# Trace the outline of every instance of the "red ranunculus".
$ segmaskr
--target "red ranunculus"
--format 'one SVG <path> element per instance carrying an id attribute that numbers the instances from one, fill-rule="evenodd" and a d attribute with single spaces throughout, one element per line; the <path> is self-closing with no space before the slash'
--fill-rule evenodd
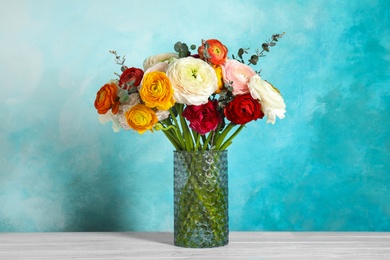
<path id="1" fill-rule="evenodd" d="M 218 102 L 217 100 L 211 101 L 209 99 L 208 103 L 200 105 L 189 105 L 183 110 L 182 116 L 186 118 L 190 123 L 190 128 L 202 135 L 203 135 L 211 131 L 216 129 L 218 125 L 222 120 L 220 115 L 217 110 Z"/>
<path id="2" fill-rule="evenodd" d="M 245 94 L 243 95 L 238 95 L 229 103 L 227 105 L 224 109 L 224 114 L 228 120 L 235 124 L 245 124 L 253 120 L 261 119 L 264 115 L 261 109 L 261 106 L 258 100 L 254 99 L 250 94 Z"/>
<path id="3" fill-rule="evenodd" d="M 133 68 L 129 68 L 125 69 L 120 77 L 119 82 L 119 86 L 124 89 L 127 90 L 131 88 L 131 87 L 135 87 L 139 86 L 143 77 L 144 72 L 141 69 L 132 67 Z"/>

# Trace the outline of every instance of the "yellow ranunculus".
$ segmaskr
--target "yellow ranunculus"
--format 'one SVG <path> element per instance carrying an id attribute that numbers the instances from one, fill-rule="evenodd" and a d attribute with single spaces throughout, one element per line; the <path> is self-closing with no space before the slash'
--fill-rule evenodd
<path id="1" fill-rule="evenodd" d="M 149 130 L 153 133 L 153 127 L 158 121 L 157 117 L 154 111 L 150 108 L 142 104 L 138 104 L 130 108 L 124 115 L 129 126 L 140 134 L 144 133 L 145 131 Z"/>
<path id="2" fill-rule="evenodd" d="M 218 88 L 214 93 L 218 94 L 219 93 L 223 90 L 224 86 L 222 71 L 222 69 L 220 65 L 212 65 L 212 66 L 214 69 L 217 76 L 218 82 L 217 80 Z"/>
<path id="3" fill-rule="evenodd" d="M 140 90 L 140 97 L 144 102 L 146 106 L 152 108 L 156 108 L 160 110 L 167 110 L 173 106 L 175 102 L 173 98 L 173 89 L 170 81 L 164 72 L 157 71 L 153 71 L 144 75 L 144 76 Z"/>

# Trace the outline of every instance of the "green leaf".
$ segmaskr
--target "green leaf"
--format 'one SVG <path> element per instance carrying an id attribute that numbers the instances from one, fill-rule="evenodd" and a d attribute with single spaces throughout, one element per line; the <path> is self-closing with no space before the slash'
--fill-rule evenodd
<path id="1" fill-rule="evenodd" d="M 263 50 L 267 51 L 268 53 L 269 51 L 269 45 L 267 43 L 263 43 L 262 46 Z"/>
<path id="2" fill-rule="evenodd" d="M 181 48 L 181 44 L 183 44 L 179 41 L 174 45 L 174 49 L 176 52 L 180 52 Z"/>
<path id="3" fill-rule="evenodd" d="M 256 65 L 258 61 L 259 57 L 256 55 L 252 55 L 250 59 L 251 60 L 247 60 L 254 65 Z"/>
<path id="4" fill-rule="evenodd" d="M 242 60 L 242 56 L 244 53 L 244 49 L 242 48 L 240 48 L 238 52 L 238 58 L 239 56 Z"/>

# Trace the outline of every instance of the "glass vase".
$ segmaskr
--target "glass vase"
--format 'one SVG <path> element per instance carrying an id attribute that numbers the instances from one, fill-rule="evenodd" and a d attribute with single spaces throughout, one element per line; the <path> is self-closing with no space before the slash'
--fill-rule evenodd
<path id="1" fill-rule="evenodd" d="M 174 151 L 174 243 L 176 246 L 196 248 L 206 248 L 223 246 L 228 244 L 229 229 L 228 220 L 228 169 L 227 150 L 221 151 L 196 151 L 198 152 L 178 151 Z"/>

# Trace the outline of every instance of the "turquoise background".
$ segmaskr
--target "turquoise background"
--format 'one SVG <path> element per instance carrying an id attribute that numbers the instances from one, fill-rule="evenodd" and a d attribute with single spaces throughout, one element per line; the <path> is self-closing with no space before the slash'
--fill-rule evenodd
<path id="1" fill-rule="evenodd" d="M 175 41 L 198 44 L 202 39 L 219 38 L 234 55 L 240 47 L 257 48 L 274 33 L 287 32 L 283 38 L 260 63 L 256 69 L 262 69 L 262 76 L 280 89 L 287 105 L 286 118 L 271 125 L 262 120 L 248 125 L 235 140 L 229 150 L 230 230 L 265 230 L 390 231 L 390 28 L 390 1 L 370 0 L 348 1 L 325 0 L 307 1 L 233 1 L 185 1 L 181 0 L 107 1 L 19 1 L 1 1 L 0 23 L 0 232 L 30 231 L 173 231 L 172 147 L 161 133 L 146 133 L 142 135 L 130 132 L 113 133 L 110 125 L 100 125 L 93 103 L 98 89 L 120 70 L 109 50 L 116 50 L 127 57 L 127 66 L 141 67 L 144 59 L 151 55 L 172 51 Z"/>

